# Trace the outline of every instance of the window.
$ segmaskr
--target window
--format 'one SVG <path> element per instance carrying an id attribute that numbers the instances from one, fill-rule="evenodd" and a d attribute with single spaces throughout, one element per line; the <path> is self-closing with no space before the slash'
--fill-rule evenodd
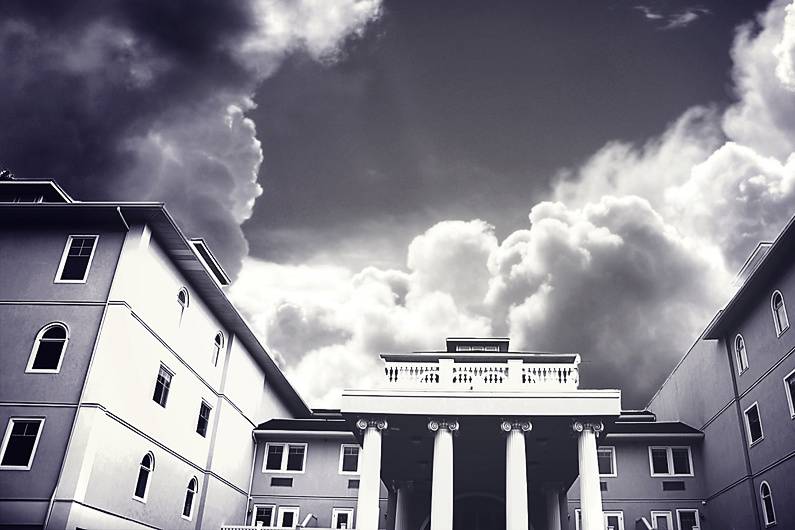
<path id="1" fill-rule="evenodd" d="M 698 510 L 682 509 L 677 509 L 676 512 L 677 516 L 678 530 L 700 530 L 699 514 Z"/>
<path id="2" fill-rule="evenodd" d="M 749 439 L 749 445 L 752 445 L 760 441 L 764 438 L 758 404 L 756 402 L 745 410 L 746 426 Z"/>
<path id="3" fill-rule="evenodd" d="M 149 480 L 151 475 L 154 470 L 154 457 L 151 452 L 142 457 L 137 478 L 133 498 L 140 501 L 145 502 L 147 497 L 149 485 Z"/>
<path id="4" fill-rule="evenodd" d="M 264 460 L 263 472 L 269 471 L 290 472 L 300 473 L 304 472 L 307 444 L 303 443 L 267 443 L 265 451 L 266 455 Z"/>
<path id="5" fill-rule="evenodd" d="M 73 235 L 68 237 L 56 275 L 56 283 L 85 283 L 93 256 L 98 236 L 94 235 Z"/>
<path id="6" fill-rule="evenodd" d="M 284 528 L 295 528 L 298 523 L 299 511 L 299 507 L 280 507 L 279 509 L 278 526 Z"/>
<path id="7" fill-rule="evenodd" d="M 738 373 L 742 373 L 749 367 L 746 348 L 745 344 L 744 339 L 742 335 L 738 334 L 735 339 L 734 346 L 738 369 Z"/>
<path id="8" fill-rule="evenodd" d="M 179 323 L 181 324 L 185 311 L 188 308 L 190 301 L 189 293 L 186 287 L 182 287 L 179 291 L 177 296 L 177 300 L 180 307 L 180 312 Z"/>
<path id="9" fill-rule="evenodd" d="M 251 526 L 263 526 L 267 527 L 273 525 L 273 521 L 275 510 L 275 506 L 271 505 L 254 505 L 251 522 Z"/>
<path id="10" fill-rule="evenodd" d="M 217 366 L 219 358 L 224 346 L 224 337 L 223 333 L 219 331 L 215 336 L 214 340 L 213 355 L 213 365 Z"/>
<path id="11" fill-rule="evenodd" d="M 795 419 L 795 369 L 784 378 L 785 392 L 787 399 L 792 420 Z"/>
<path id="12" fill-rule="evenodd" d="M 333 508 L 332 513 L 332 522 L 331 527 L 334 529 L 349 529 L 353 528 L 353 516 L 354 510 L 351 508 Z"/>
<path id="13" fill-rule="evenodd" d="M 674 530 L 672 513 L 669 511 L 651 511 L 651 518 L 652 528 L 655 530 Z"/>
<path id="14" fill-rule="evenodd" d="M 58 373 L 60 369 L 62 359 L 68 340 L 68 331 L 65 325 L 58 323 L 52 323 L 47 325 L 39 331 L 34 342 L 33 349 L 26 370 L 29 373 Z"/>
<path id="15" fill-rule="evenodd" d="M 603 522 L 605 530 L 624 530 L 624 526 L 623 511 L 603 511 Z M 583 528 L 582 521 L 582 514 L 580 509 L 575 509 L 575 526 L 576 530 L 580 530 Z"/>
<path id="16" fill-rule="evenodd" d="M 167 368 L 162 363 L 157 377 L 153 396 L 153 400 L 160 405 L 165 408 L 167 401 L 171 382 L 174 374 Z"/>
<path id="17" fill-rule="evenodd" d="M 184 503 L 183 508 L 182 517 L 186 519 L 190 520 L 192 516 L 194 501 L 195 496 L 198 490 L 198 481 L 196 477 L 193 477 L 189 482 L 186 490 L 186 494 Z"/>
<path id="18" fill-rule="evenodd" d="M 206 438 L 207 428 L 208 428 L 211 409 L 210 405 L 203 400 L 201 401 L 200 407 L 196 430 L 197 433 Z"/>
<path id="19" fill-rule="evenodd" d="M 358 445 L 348 444 L 341 444 L 340 452 L 339 474 L 358 474 L 358 470 L 360 449 Z"/>
<path id="20" fill-rule="evenodd" d="M 771 307 L 773 315 L 774 323 L 777 335 L 779 336 L 788 329 L 789 324 L 783 297 L 780 291 L 775 291 L 772 296 L 771 301 Z"/>
<path id="21" fill-rule="evenodd" d="M 599 475 L 609 477 L 616 477 L 616 465 L 615 448 L 610 446 L 606 446 L 597 448 Z"/>
<path id="22" fill-rule="evenodd" d="M 0 450 L 0 469 L 17 470 L 29 470 L 32 464 L 44 422 L 44 418 L 10 418 L 5 432 Z"/>
<path id="23" fill-rule="evenodd" d="M 760 486 L 760 497 L 763 510 L 764 521 L 766 526 L 771 526 L 776 524 L 776 520 L 772 498 L 772 493 L 769 484 L 765 481 L 763 481 Z"/>
<path id="24" fill-rule="evenodd" d="M 649 458 L 650 462 L 651 476 L 693 476 L 692 456 L 689 447 L 649 447 Z"/>

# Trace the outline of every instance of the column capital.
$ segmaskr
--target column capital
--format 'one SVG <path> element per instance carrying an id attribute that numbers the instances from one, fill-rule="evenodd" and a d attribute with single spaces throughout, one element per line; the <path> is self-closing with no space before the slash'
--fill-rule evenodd
<path id="1" fill-rule="evenodd" d="M 572 422 L 572 427 L 573 431 L 577 433 L 581 433 L 586 430 L 591 430 L 597 437 L 600 432 L 604 430 L 604 425 L 601 421 L 591 420 L 579 419 Z"/>
<path id="2" fill-rule="evenodd" d="M 374 428 L 380 431 L 384 430 L 389 426 L 385 418 L 361 417 L 356 422 L 356 427 L 363 431 L 369 428 Z"/>
<path id="3" fill-rule="evenodd" d="M 437 432 L 441 429 L 445 429 L 451 432 L 458 431 L 460 426 L 457 420 L 453 418 L 433 418 L 428 421 L 428 426 L 429 431 L 433 432 Z"/>
<path id="4" fill-rule="evenodd" d="M 507 433 L 511 432 L 512 430 L 521 431 L 522 433 L 527 432 L 532 430 L 532 424 L 530 420 L 526 418 L 506 418 L 501 422 L 500 426 L 501 430 Z"/>

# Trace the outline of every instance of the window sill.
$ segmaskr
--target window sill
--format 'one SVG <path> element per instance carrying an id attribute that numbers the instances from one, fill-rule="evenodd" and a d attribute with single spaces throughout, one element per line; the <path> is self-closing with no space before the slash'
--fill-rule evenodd
<path id="1" fill-rule="evenodd" d="M 298 474 L 304 474 L 305 470 L 298 471 L 280 470 L 271 470 L 263 469 L 262 472 L 264 474 L 289 474 L 293 475 Z"/>
<path id="2" fill-rule="evenodd" d="M 11 466 L 5 465 L 7 466 L 0 466 L 0 471 L 28 471 L 31 469 L 32 465 L 26 466 Z"/>
<path id="3" fill-rule="evenodd" d="M 754 441 L 753 441 L 749 444 L 749 448 L 755 447 L 756 446 L 765 440 L 764 436 L 762 436 L 762 437 Z"/>
<path id="4" fill-rule="evenodd" d="M 132 499 L 140 503 L 145 504 L 147 502 L 145 498 L 142 498 L 144 499 L 134 496 L 133 495 Z"/>
<path id="5" fill-rule="evenodd" d="M 652 474 L 651 477 L 654 478 L 677 479 L 686 478 L 694 478 L 695 475 L 691 473 L 692 474 Z"/>
<path id="6" fill-rule="evenodd" d="M 87 279 L 82 279 L 84 280 L 54 280 L 53 284 L 83 284 L 87 283 Z"/>
<path id="7" fill-rule="evenodd" d="M 339 471 L 338 474 L 342 476 L 360 476 L 361 473 L 357 471 L 355 472 L 351 472 Z"/>
<path id="8" fill-rule="evenodd" d="M 777 338 L 781 338 L 781 336 L 789 330 L 791 326 L 788 325 L 787 327 L 782 330 L 777 332 Z M 774 522 L 773 524 L 775 524 Z"/>

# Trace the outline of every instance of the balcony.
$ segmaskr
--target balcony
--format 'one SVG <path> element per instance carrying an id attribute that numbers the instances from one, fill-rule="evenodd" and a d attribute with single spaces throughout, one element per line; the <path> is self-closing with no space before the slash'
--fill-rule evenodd
<path id="1" fill-rule="evenodd" d="M 385 377 L 381 385 L 383 389 L 410 390 L 511 392 L 555 392 L 577 390 L 579 382 L 578 366 L 581 358 L 576 354 L 487 353 L 444 353 L 382 354 Z"/>

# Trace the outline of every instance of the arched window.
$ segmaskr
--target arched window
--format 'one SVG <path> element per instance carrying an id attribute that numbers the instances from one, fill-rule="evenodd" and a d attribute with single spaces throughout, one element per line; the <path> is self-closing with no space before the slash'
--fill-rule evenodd
<path id="1" fill-rule="evenodd" d="M 769 526 L 775 524 L 776 522 L 771 489 L 769 485 L 766 481 L 763 481 L 760 486 L 760 497 L 763 510 L 763 515 L 765 520 L 765 524 Z"/>
<path id="2" fill-rule="evenodd" d="M 34 344 L 26 371 L 31 372 L 57 373 L 60 369 L 63 356 L 68 340 L 68 331 L 65 325 L 60 323 L 50 323 L 42 328 L 37 335 Z"/>
<path id="3" fill-rule="evenodd" d="M 744 340 L 742 335 L 738 334 L 735 339 L 734 347 L 737 360 L 737 364 L 739 373 L 743 372 L 749 367 L 746 348 Z"/>
<path id="4" fill-rule="evenodd" d="M 783 297 L 780 291 L 775 291 L 772 296 L 771 301 L 771 307 L 777 335 L 780 335 L 789 328 L 789 324 Z"/>
<path id="5" fill-rule="evenodd" d="M 187 288 L 183 287 L 178 291 L 177 300 L 180 307 L 180 317 L 179 322 L 181 323 L 186 309 L 188 308 L 190 301 L 190 297 Z"/>
<path id="6" fill-rule="evenodd" d="M 223 333 L 219 331 L 215 336 L 214 340 L 213 355 L 213 365 L 217 366 L 219 358 L 224 346 L 224 337 Z"/>
<path id="7" fill-rule="evenodd" d="M 142 458 L 140 465 L 134 493 L 134 498 L 145 502 L 147 497 L 150 477 L 154 470 L 154 456 L 150 451 Z"/>
<path id="8" fill-rule="evenodd" d="M 195 496 L 198 491 L 198 482 L 196 477 L 193 477 L 189 482 L 187 487 L 182 516 L 187 519 L 191 519 L 192 515 L 194 500 Z"/>

